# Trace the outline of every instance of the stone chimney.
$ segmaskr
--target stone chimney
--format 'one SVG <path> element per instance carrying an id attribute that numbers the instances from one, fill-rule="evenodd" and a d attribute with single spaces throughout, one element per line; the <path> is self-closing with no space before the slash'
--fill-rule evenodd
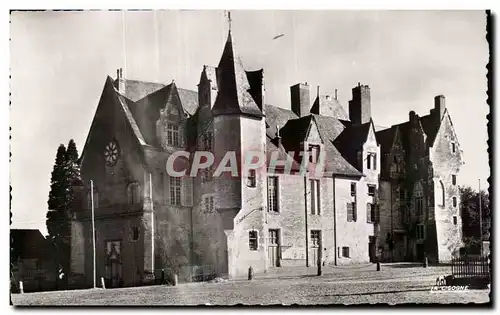
<path id="1" fill-rule="evenodd" d="M 439 120 L 441 120 L 444 114 L 445 108 L 445 96 L 441 95 L 437 95 L 434 99 L 434 111 L 432 111 L 436 114 L 439 114 Z"/>
<path id="2" fill-rule="evenodd" d="M 119 92 L 123 94 L 125 93 L 125 83 L 123 77 L 123 70 L 124 69 L 121 68 L 117 69 L 117 77 L 116 82 L 117 80 L 117 84 L 116 86 Z"/>
<path id="3" fill-rule="evenodd" d="M 363 124 L 369 122 L 371 117 L 371 102 L 370 89 L 368 85 L 361 85 L 358 81 L 358 85 L 352 89 L 352 99 L 349 103 L 349 118 L 353 124 Z"/>
<path id="4" fill-rule="evenodd" d="M 297 116 L 302 117 L 306 116 L 310 114 L 310 91 L 309 86 L 306 81 L 306 83 L 299 83 L 295 85 L 290 87 L 291 99 L 291 109 Z"/>

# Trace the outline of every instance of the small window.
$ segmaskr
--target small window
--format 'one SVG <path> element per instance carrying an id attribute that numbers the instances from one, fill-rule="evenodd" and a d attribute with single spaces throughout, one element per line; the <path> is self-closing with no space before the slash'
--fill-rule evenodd
<path id="1" fill-rule="evenodd" d="M 354 202 L 348 202 L 347 205 L 347 221 L 349 222 L 356 221 L 356 203 Z"/>
<path id="2" fill-rule="evenodd" d="M 356 194 L 356 184 L 357 183 L 353 182 L 351 184 L 351 196 L 354 196 L 355 198 Z"/>
<path id="3" fill-rule="evenodd" d="M 205 168 L 201 170 L 201 179 L 202 183 L 206 183 L 212 181 L 212 170 L 211 166 L 206 168 Z"/>
<path id="4" fill-rule="evenodd" d="M 445 190 L 444 185 L 442 181 L 439 181 L 438 186 L 438 202 L 439 206 L 445 206 Z"/>
<path id="5" fill-rule="evenodd" d="M 406 200 L 406 189 L 403 187 L 401 187 L 399 191 L 399 197 L 401 201 L 402 199 L 402 201 Z"/>
<path id="6" fill-rule="evenodd" d="M 139 183 L 135 182 L 131 183 L 130 183 L 127 188 L 128 202 L 131 206 L 140 202 L 140 187 Z"/>
<path id="7" fill-rule="evenodd" d="M 137 241 L 139 238 L 139 228 L 137 227 L 133 227 L 132 230 L 132 239 L 133 241 Z"/>
<path id="8" fill-rule="evenodd" d="M 320 213 L 320 184 L 319 180 L 311 179 L 310 182 L 310 210 L 312 215 L 319 215 Z"/>
<path id="9" fill-rule="evenodd" d="M 452 201 L 453 199 L 453 207 L 457 207 L 457 198 L 455 197 L 453 197 Z"/>
<path id="10" fill-rule="evenodd" d="M 178 177 L 170 177 L 170 201 L 171 205 L 181 205 L 181 179 Z"/>
<path id="11" fill-rule="evenodd" d="M 452 175 L 452 185 L 456 185 L 457 181 L 456 183 L 456 175 Z"/>
<path id="12" fill-rule="evenodd" d="M 278 177 L 274 176 L 270 176 L 272 177 L 268 177 L 268 211 L 271 212 L 279 212 L 278 203 Z"/>
<path id="13" fill-rule="evenodd" d="M 453 224 L 456 225 L 457 225 L 457 216 L 453 216 Z"/>
<path id="14" fill-rule="evenodd" d="M 256 187 L 256 171 L 254 169 L 250 169 L 248 172 L 247 182 L 247 186 L 250 187 Z"/>
<path id="15" fill-rule="evenodd" d="M 320 146 L 318 145 L 310 145 L 308 146 L 309 156 L 309 161 L 312 163 L 317 163 L 319 162 L 320 150 Z"/>
<path id="16" fill-rule="evenodd" d="M 312 247 L 314 247 L 316 248 L 320 246 L 321 238 L 321 231 L 319 230 L 311 230 L 311 241 Z"/>
<path id="17" fill-rule="evenodd" d="M 425 228 L 423 224 L 418 224 L 416 227 L 416 233 L 417 239 L 424 239 L 425 237 Z"/>
<path id="18" fill-rule="evenodd" d="M 367 185 L 368 187 L 368 195 L 371 196 L 375 196 L 376 187 L 373 185 Z"/>
<path id="19" fill-rule="evenodd" d="M 249 231 L 249 249 L 252 251 L 257 251 L 258 247 L 258 244 L 257 231 Z"/>
<path id="20" fill-rule="evenodd" d="M 167 126 L 167 144 L 168 146 L 179 147 L 180 145 L 179 127 L 177 125 L 169 124 Z"/>
<path id="21" fill-rule="evenodd" d="M 377 222 L 377 218 L 376 207 L 375 205 L 371 203 L 367 203 L 367 210 L 366 208 L 367 214 L 367 223 L 372 223 Z"/>
<path id="22" fill-rule="evenodd" d="M 342 257 L 349 258 L 350 256 L 349 251 L 349 247 L 342 247 Z"/>
<path id="23" fill-rule="evenodd" d="M 207 196 L 205 197 L 204 198 L 204 213 L 213 213 L 214 211 L 214 200 L 213 196 Z"/>
<path id="24" fill-rule="evenodd" d="M 456 151 L 456 144 L 453 142 L 451 143 L 452 147 L 452 152 L 455 153 Z"/>
<path id="25" fill-rule="evenodd" d="M 366 158 L 367 163 L 366 167 L 367 169 L 371 169 L 376 170 L 376 163 L 377 165 L 376 157 L 376 153 L 368 153 L 367 156 L 367 160 Z"/>

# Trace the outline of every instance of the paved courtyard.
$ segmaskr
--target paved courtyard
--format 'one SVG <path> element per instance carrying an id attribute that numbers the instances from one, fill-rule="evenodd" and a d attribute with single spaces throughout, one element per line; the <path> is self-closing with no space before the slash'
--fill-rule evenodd
<path id="1" fill-rule="evenodd" d="M 112 289 L 101 289 L 15 294 L 11 296 L 14 305 L 201 305 L 205 304 L 216 305 L 231 305 L 242 304 L 265 305 L 282 304 L 289 305 L 334 304 L 385 303 L 389 304 L 410 303 L 489 303 L 489 290 L 470 290 L 466 292 L 430 292 L 437 276 L 445 274 L 449 268 L 443 267 L 432 267 L 426 268 L 402 266 L 383 267 L 378 273 L 373 265 L 356 268 L 325 268 L 322 276 L 317 277 L 315 268 L 281 269 L 269 272 L 268 274 L 258 275 L 251 281 L 243 279 L 214 283 L 209 282 L 181 284 L 175 287 L 169 286 L 158 286 Z"/>

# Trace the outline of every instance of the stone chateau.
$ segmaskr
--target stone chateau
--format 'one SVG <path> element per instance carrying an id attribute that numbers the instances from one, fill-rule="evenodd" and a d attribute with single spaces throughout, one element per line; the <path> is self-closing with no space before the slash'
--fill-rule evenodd
<path id="1" fill-rule="evenodd" d="M 448 262 L 461 246 L 461 215 L 459 209 L 458 176 L 463 161 L 459 143 L 442 95 L 436 96 L 429 114 L 421 116 L 411 111 L 407 121 L 384 129 L 376 127 L 371 117 L 370 87 L 358 83 L 353 89 L 347 113 L 334 95 L 312 95 L 307 82 L 290 86 L 290 104 L 271 105 L 265 102 L 264 70 L 251 71 L 245 70 L 236 52 L 230 30 L 217 67 L 203 66 L 197 91 L 182 89 L 174 83 L 166 84 L 129 80 L 118 69 L 116 78 L 107 77 L 102 93 L 81 157 L 81 172 L 85 185 L 82 189 L 80 209 L 74 213 L 72 224 L 71 277 L 92 286 L 94 265 L 91 207 L 95 209 L 95 256 L 97 280 L 104 276 L 109 286 L 130 286 L 145 283 L 154 273 L 158 278 L 162 269 L 176 271 L 181 279 L 197 266 L 205 266 L 231 278 L 245 276 L 250 265 L 256 273 L 285 266 L 315 266 L 318 261 L 327 265 L 365 264 L 377 261 L 421 261 L 426 257 L 432 262 Z M 293 161 L 293 171 L 299 167 L 302 157 L 288 152 L 309 151 L 308 161 L 314 165 L 321 153 L 326 157 L 322 174 L 285 173 L 279 166 L 272 171 L 267 167 L 235 177 L 213 176 L 213 168 L 200 171 L 197 177 L 170 177 L 165 170 L 168 157 L 176 151 L 212 151 L 217 162 L 230 150 L 242 155 L 248 150 L 257 150 L 280 159 Z"/>

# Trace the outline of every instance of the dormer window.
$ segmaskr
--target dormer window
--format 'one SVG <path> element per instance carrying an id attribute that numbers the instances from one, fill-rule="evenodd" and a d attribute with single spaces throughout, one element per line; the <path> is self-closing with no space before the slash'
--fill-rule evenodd
<path id="1" fill-rule="evenodd" d="M 174 147 L 178 147 L 180 146 L 180 142 L 179 127 L 176 125 L 172 124 L 168 124 L 167 127 L 167 145 L 170 146 Z"/>
<path id="2" fill-rule="evenodd" d="M 320 150 L 320 145 L 314 145 L 310 144 L 308 145 L 309 161 L 311 163 L 317 163 L 319 162 Z"/>

